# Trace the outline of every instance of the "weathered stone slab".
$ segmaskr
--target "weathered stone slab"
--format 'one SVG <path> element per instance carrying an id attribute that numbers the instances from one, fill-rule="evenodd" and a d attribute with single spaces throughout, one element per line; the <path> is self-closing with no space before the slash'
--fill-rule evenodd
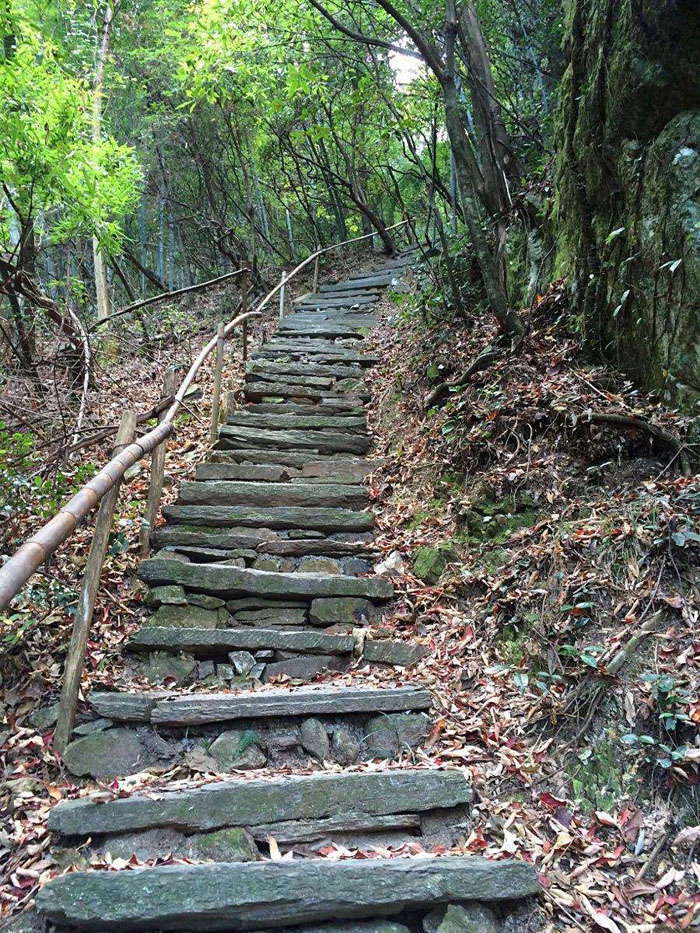
<path id="1" fill-rule="evenodd" d="M 284 599 L 296 598 L 313 599 L 322 597 L 355 596 L 380 601 L 391 599 L 393 595 L 393 587 L 390 581 L 380 577 L 360 578 L 338 575 L 266 572 L 214 564 L 197 565 L 157 559 L 141 562 L 139 576 L 150 585 L 177 583 L 189 589 L 229 599 L 247 595 Z"/>
<path id="2" fill-rule="evenodd" d="M 269 374 L 302 376 L 310 375 L 333 378 L 362 377 L 363 371 L 361 367 L 356 365 L 326 365 L 314 363 L 284 362 L 277 362 L 261 359 L 255 359 L 246 365 L 246 375 Z"/>
<path id="3" fill-rule="evenodd" d="M 359 405 L 370 400 L 371 396 L 368 390 L 359 390 L 351 393 L 335 392 L 331 390 L 321 390 L 312 387 L 278 384 L 274 384 L 274 391 L 271 391 L 271 384 L 259 381 L 251 381 L 245 383 L 244 392 L 246 399 L 257 401 L 272 398 L 303 398 L 321 401 L 330 401 L 335 400 L 348 402 L 352 400 L 354 404 Z"/>
<path id="4" fill-rule="evenodd" d="M 398 277 L 398 272 L 389 271 L 370 276 L 364 276 L 350 279 L 353 288 L 357 290 L 387 287 Z M 332 294 L 347 288 L 349 282 L 343 282 L 332 285 L 323 286 L 322 294 Z"/>
<path id="5" fill-rule="evenodd" d="M 413 831 L 420 830 L 420 819 L 415 813 L 398 813 L 385 816 L 360 816 L 352 814 L 339 814 L 322 820 L 299 820 L 274 823 L 250 829 L 254 839 L 264 841 L 272 835 L 279 844 L 305 843 L 327 838 L 335 834 L 354 832 L 368 833 L 399 829 Z"/>
<path id="6" fill-rule="evenodd" d="M 279 328 L 279 334 L 286 336 L 293 336 L 297 334 L 312 335 L 327 338 L 344 338 L 352 336 L 360 337 L 377 321 L 365 318 L 355 323 L 350 322 L 344 323 L 335 323 L 329 320 L 323 323 L 311 324 L 306 321 L 289 322 Z"/>
<path id="7" fill-rule="evenodd" d="M 361 463 L 366 462 L 364 458 L 341 453 L 329 454 L 311 454 L 307 451 L 290 451 L 270 449 L 251 448 L 243 449 L 213 451 L 210 460 L 214 463 L 269 463 L 286 465 L 296 467 L 302 467 L 308 463 L 325 463 L 329 464 L 355 462 Z"/>
<path id="8" fill-rule="evenodd" d="M 399 641 L 366 639 L 363 646 L 363 656 L 365 660 L 377 663 L 383 663 L 391 665 L 408 666 L 418 662 L 426 653 L 426 649 L 422 646 Z"/>
<path id="9" fill-rule="evenodd" d="M 228 425 L 288 431 L 297 430 L 309 431 L 314 430 L 337 430 L 350 433 L 367 433 L 367 422 L 364 415 L 355 417 L 306 414 L 273 414 L 261 415 L 249 412 L 241 409 L 226 420 Z"/>
<path id="10" fill-rule="evenodd" d="M 350 624 L 354 626 L 367 622 L 374 614 L 374 608 L 371 602 L 365 599 L 352 597 L 338 597 L 313 600 L 310 607 L 309 616 L 311 624 L 326 626 L 337 624 Z"/>
<path id="11" fill-rule="evenodd" d="M 325 453 L 343 452 L 361 454 L 365 453 L 370 447 L 369 437 L 336 431 L 266 429 L 227 424 L 220 427 L 220 442 L 228 446 L 248 448 L 254 445 L 263 448 L 269 447 L 294 450 L 307 449 Z"/>
<path id="12" fill-rule="evenodd" d="M 405 910 L 453 902 L 513 900 L 533 895 L 539 892 L 539 881 L 534 866 L 515 860 L 490 861 L 477 856 L 326 861 L 312 859 L 295 862 L 214 863 L 205 865 L 165 866 L 137 871 L 69 873 L 52 881 L 37 894 L 37 907 L 44 920 L 88 930 L 120 931 L 196 929 L 202 933 L 235 929 L 243 931 L 359 917 L 397 914 Z"/>
<path id="13" fill-rule="evenodd" d="M 358 402 L 354 403 L 344 398 L 330 399 L 324 401 L 308 400 L 293 402 L 287 401 L 248 403 L 245 410 L 261 414 L 307 414 L 311 413 L 355 417 L 363 414 L 364 410 Z"/>
<path id="14" fill-rule="evenodd" d="M 228 526 L 246 525 L 268 529 L 308 529 L 330 533 L 340 531 L 365 532 L 372 529 L 374 522 L 371 513 L 340 508 L 280 506 L 276 507 L 184 505 L 165 506 L 163 511 L 168 521 L 176 525 L 197 526 L 210 526 L 214 529 L 222 529 Z M 172 530 L 170 543 L 175 543 L 176 533 Z"/>
<path id="15" fill-rule="evenodd" d="M 177 792 L 150 792 L 99 802 L 84 798 L 61 802 L 49 814 L 49 829 L 63 836 L 96 835 L 133 831 L 156 827 L 170 828 L 185 832 L 207 831 L 227 826 L 253 827 L 280 821 L 317 820 L 334 818 L 363 819 L 398 813 L 416 813 L 462 805 L 471 802 L 472 793 L 461 771 L 399 770 L 378 772 L 319 773 L 245 782 L 230 781 Z"/>
<path id="16" fill-rule="evenodd" d="M 300 309 L 306 307 L 339 307 L 343 308 L 350 307 L 371 305 L 377 302 L 377 294 L 367 294 L 367 292 L 362 290 L 357 290 L 349 296 L 343 295 L 337 291 L 330 295 L 319 294 L 319 295 L 306 297 L 297 303 L 296 307 Z M 294 314 L 284 320 L 294 319 Z"/>
<path id="17" fill-rule="evenodd" d="M 347 656 L 321 655 L 308 655 L 278 661 L 266 664 L 262 679 L 266 683 L 270 682 L 274 677 L 288 677 L 295 681 L 308 682 L 326 670 L 343 671 L 349 667 L 350 660 Z"/>
<path id="18" fill-rule="evenodd" d="M 415 715 L 409 712 L 394 712 L 373 717 L 367 724 L 363 745 L 367 753 L 372 757 L 387 759 L 395 757 L 404 749 L 418 747 L 429 731 L 429 718 L 423 714 Z"/>
<path id="19" fill-rule="evenodd" d="M 298 475 L 299 471 L 291 468 L 285 469 L 282 465 L 262 464 L 258 465 L 248 464 L 233 464 L 211 463 L 198 463 L 196 470 L 196 481 L 233 480 L 267 482 L 281 482 L 286 481 L 293 475 Z"/>
<path id="20" fill-rule="evenodd" d="M 307 624 L 307 613 L 306 608 L 298 608 L 285 607 L 279 608 L 248 609 L 236 611 L 233 617 L 235 622 L 248 626 L 259 626 L 263 628 L 271 626 L 299 626 Z"/>
<path id="21" fill-rule="evenodd" d="M 366 505 L 367 495 L 365 490 L 355 485 L 332 484 L 274 483 L 218 480 L 203 482 L 186 482 L 181 485 L 178 503 L 188 505 L 194 504 L 231 506 L 240 504 L 271 507 L 282 506 L 336 508 L 362 508 Z"/>
<path id="22" fill-rule="evenodd" d="M 271 394 L 274 394 L 274 384 L 280 383 L 292 386 L 300 386 L 315 387 L 323 389 L 329 389 L 335 380 L 331 377 L 321 377 L 309 375 L 278 374 L 257 372 L 255 375 L 255 381 L 269 382 L 271 385 Z"/>
<path id="23" fill-rule="evenodd" d="M 229 550 L 241 548 L 246 549 L 255 549 L 260 545 L 278 540 L 279 536 L 274 530 L 263 527 L 259 528 L 251 527 L 235 527 L 225 528 L 191 525 L 184 524 L 170 525 L 156 531 L 156 542 L 160 547 L 173 546 L 209 547 Z"/>
<path id="24" fill-rule="evenodd" d="M 303 357 L 308 357 L 317 362 L 356 364 L 367 367 L 375 365 L 380 361 L 379 357 L 343 349 L 329 340 L 329 346 L 336 349 L 326 349 L 320 346 L 315 346 L 308 340 L 308 346 L 304 346 L 303 342 L 294 343 L 290 341 L 284 344 L 279 340 L 274 343 L 266 344 L 257 352 L 261 358 L 276 359 Z"/>
<path id="25" fill-rule="evenodd" d="M 156 613 L 148 618 L 145 624 L 149 626 L 160 627 L 171 629 L 178 627 L 188 627 L 194 629 L 211 630 L 231 620 L 225 609 L 208 609 L 188 604 L 184 606 L 162 605 Z"/>
<path id="26" fill-rule="evenodd" d="M 392 689 L 327 687 L 309 688 L 300 687 L 292 691 L 285 689 L 243 694 L 191 694 L 168 698 L 156 705 L 151 713 L 151 723 L 172 726 L 185 726 L 247 718 L 310 715 L 336 715 L 369 712 L 392 712 L 430 708 L 431 700 L 428 691 L 412 687 L 396 687 Z M 104 711 L 91 698 L 91 703 L 98 713 L 113 719 L 120 719 L 111 703 L 109 712 Z"/>
<path id="27" fill-rule="evenodd" d="M 317 654 L 350 654 L 354 645 L 352 635 L 331 635 L 316 631 L 283 631 L 258 628 L 205 630 L 191 629 L 160 629 L 149 627 L 134 634 L 128 644 L 129 649 L 135 651 L 153 651 L 165 649 L 190 653 L 198 657 L 209 657 L 213 655 L 225 655 L 234 650 L 245 649 L 251 651 L 268 648 Z"/>
<path id="28" fill-rule="evenodd" d="M 64 751 L 63 760 L 65 767 L 73 774 L 79 776 L 89 775 L 96 778 L 110 779 L 126 773 L 133 773 L 143 770 L 168 756 L 169 752 L 168 744 L 156 736 L 152 736 L 152 741 L 147 743 L 135 729 L 116 728 L 92 733 L 70 742 Z"/>

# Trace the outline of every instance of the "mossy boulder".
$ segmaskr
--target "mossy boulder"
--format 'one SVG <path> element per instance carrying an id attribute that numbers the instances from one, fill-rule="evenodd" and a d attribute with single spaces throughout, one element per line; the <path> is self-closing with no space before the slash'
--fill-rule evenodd
<path id="1" fill-rule="evenodd" d="M 236 827 L 231 827 L 208 833 L 195 835 L 190 837 L 188 846 L 192 859 L 222 862 L 245 862 L 256 861 L 260 859 L 260 854 L 251 835 L 244 828 Z"/>
<path id="2" fill-rule="evenodd" d="M 428 585 L 436 584 L 449 563 L 458 559 L 458 554 L 452 542 L 444 542 L 435 547 L 425 546 L 418 549 L 415 553 L 413 561 L 413 574 Z"/>

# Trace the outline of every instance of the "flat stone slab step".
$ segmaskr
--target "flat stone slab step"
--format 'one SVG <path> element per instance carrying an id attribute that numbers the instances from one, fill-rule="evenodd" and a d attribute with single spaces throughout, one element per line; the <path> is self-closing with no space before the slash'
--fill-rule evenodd
<path id="1" fill-rule="evenodd" d="M 379 356 L 366 354 L 344 348 L 330 341 L 325 344 L 315 341 L 284 341 L 280 339 L 265 344 L 255 351 L 255 358 L 281 359 L 299 357 L 309 357 L 316 362 L 356 364 L 366 367 L 376 365 L 380 360 Z"/>
<path id="2" fill-rule="evenodd" d="M 184 505 L 166 506 L 163 511 L 167 521 L 177 524 L 218 527 L 243 527 L 288 530 L 292 529 L 313 530 L 326 533 L 341 532 L 368 532 L 374 527 L 374 520 L 371 513 L 340 508 L 280 506 L 275 507 Z"/>
<path id="3" fill-rule="evenodd" d="M 186 589 L 227 599 L 249 595 L 275 599 L 307 599 L 352 596 L 381 602 L 393 598 L 393 585 L 387 580 L 380 577 L 360 578 L 334 574 L 284 573 L 244 569 L 218 564 L 188 564 L 173 560 L 155 558 L 141 562 L 139 570 L 139 577 L 151 586 L 174 584 L 181 585 Z"/>
<path id="4" fill-rule="evenodd" d="M 341 399 L 337 400 L 329 400 L 325 402 L 286 402 L 282 401 L 263 403 L 248 403 L 243 410 L 258 414 L 323 414 L 341 417 L 356 417 L 364 414 L 364 409 L 359 403 L 355 404 Z"/>
<path id="5" fill-rule="evenodd" d="M 364 454 L 370 447 L 370 440 L 367 436 L 332 431 L 279 430 L 264 429 L 234 425 L 222 425 L 220 429 L 220 442 L 228 447 L 249 448 L 253 446 L 300 450 L 307 449 L 323 453 L 334 453 L 338 452 Z"/>
<path id="6" fill-rule="evenodd" d="M 281 482 L 255 482 L 218 480 L 186 482 L 181 485 L 178 503 L 185 505 L 199 504 L 210 505 L 231 505 L 244 504 L 269 507 L 284 506 L 362 509 L 367 503 L 367 493 L 365 489 L 356 485 L 291 483 Z"/>
<path id="7" fill-rule="evenodd" d="M 339 297 L 335 291 L 331 296 L 324 293 L 320 293 L 314 296 L 305 296 L 294 306 L 298 308 L 306 306 L 317 307 L 349 307 L 365 305 L 371 305 L 377 301 L 378 293 L 375 289 L 373 293 L 368 294 L 362 290 L 356 289 L 341 297 Z M 348 289 L 343 290 L 348 292 Z"/>
<path id="8" fill-rule="evenodd" d="M 157 547 L 175 548 L 186 554 L 190 549 L 217 550 L 227 557 L 236 555 L 225 552 L 241 549 L 250 549 L 264 555 L 298 557 L 319 555 L 334 556 L 375 556 L 366 532 L 345 535 L 341 538 L 323 535 L 319 538 L 310 539 L 286 537 L 269 528 L 226 527 L 187 524 L 182 525 L 170 525 L 157 530 L 155 540 Z"/>
<path id="9" fill-rule="evenodd" d="M 320 921 L 397 915 L 406 910 L 454 902 L 515 900 L 539 893 L 538 877 L 533 865 L 513 860 L 492 861 L 476 856 L 440 858 L 406 858 L 330 861 L 313 859 L 295 862 L 222 863 L 207 865 L 166 866 L 134 871 L 69 873 L 48 883 L 37 896 L 37 907 L 44 920 L 91 931 L 139 931 L 195 929 L 201 931 L 259 930 Z"/>
<path id="10" fill-rule="evenodd" d="M 51 811 L 47 828 L 63 836 L 87 836 L 131 832 L 152 828 L 169 828 L 188 833 L 214 830 L 226 827 L 245 827 L 249 829 L 273 823 L 303 820 L 320 820 L 336 817 L 343 821 L 405 813 L 417 813 L 463 805 L 471 801 L 472 793 L 463 774 L 457 771 L 402 770 L 379 772 L 322 773 L 263 780 L 223 782 L 180 792 L 152 792 L 101 802 L 84 798 L 60 803 Z"/>
<path id="11" fill-rule="evenodd" d="M 273 361 L 259 360 L 253 360 L 246 365 L 246 374 L 266 374 L 289 375 L 309 375 L 332 378 L 360 378 L 363 374 L 363 369 L 358 366 L 337 365 L 333 366 L 309 363 L 302 363 L 286 362 L 278 363 Z"/>
<path id="12" fill-rule="evenodd" d="M 228 463 L 232 462 L 241 463 L 272 463 L 304 468 L 308 464 L 326 464 L 331 465 L 336 464 L 381 462 L 377 460 L 371 461 L 363 457 L 349 455 L 340 453 L 330 454 L 316 454 L 312 455 L 304 451 L 289 451 L 273 449 L 248 448 L 250 449 L 237 449 L 222 451 L 214 451 L 210 456 L 210 462 L 219 463 Z"/>
<path id="13" fill-rule="evenodd" d="M 322 686 L 287 689 L 272 689 L 234 693 L 210 693 L 173 695 L 169 693 L 92 692 L 89 697 L 90 706 L 99 716 L 122 722 L 144 722 L 167 727 L 186 727 L 248 719 L 279 717 L 387 713 L 430 709 L 431 699 L 429 692 L 418 687 L 364 688 Z"/>
<path id="14" fill-rule="evenodd" d="M 296 467 L 280 464 L 214 463 L 202 463 L 197 466 L 196 481 L 240 480 L 277 483 L 290 481 L 302 483 L 309 482 L 339 483 L 343 485 L 360 483 L 368 475 L 378 468 L 380 461 L 368 461 L 364 459 L 354 459 L 343 461 L 310 461 L 302 467 Z"/>
<path id="15" fill-rule="evenodd" d="M 365 416 L 335 416 L 310 414 L 257 414 L 244 409 L 236 412 L 227 418 L 227 425 L 260 428 L 267 430 L 315 430 L 326 431 L 331 430 L 346 433 L 367 433 L 367 421 Z"/>
<path id="16" fill-rule="evenodd" d="M 244 389 L 245 398 L 254 401 L 278 398 L 306 399 L 327 402 L 339 401 L 347 404 L 360 405 L 369 401 L 371 397 L 369 392 L 361 388 L 354 388 L 350 391 L 346 392 L 322 389 L 299 385 L 257 381 L 253 382 L 246 382 Z"/>
<path id="17" fill-rule="evenodd" d="M 135 652 L 166 651 L 181 651 L 200 657 L 208 658 L 226 655 L 235 650 L 262 650 L 269 649 L 316 654 L 351 654 L 355 648 L 353 635 L 333 635 L 315 630 L 301 630 L 289 631 L 261 628 L 210 629 L 168 628 L 148 626 L 135 633 L 128 642 L 128 649 Z"/>
<path id="18" fill-rule="evenodd" d="M 278 333 L 283 336 L 304 335 L 331 338 L 362 337 L 366 331 L 376 323 L 376 319 L 365 319 L 358 321 L 341 322 L 329 320 L 312 323 L 307 320 L 294 321 L 290 319 L 287 323 L 279 327 Z"/>

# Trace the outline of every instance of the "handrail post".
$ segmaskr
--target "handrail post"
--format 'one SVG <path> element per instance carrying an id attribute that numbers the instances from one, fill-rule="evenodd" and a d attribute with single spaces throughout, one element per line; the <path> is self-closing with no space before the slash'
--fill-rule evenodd
<path id="1" fill-rule="evenodd" d="M 57 722 L 53 743 L 56 750 L 62 754 L 70 738 L 75 720 L 79 692 L 93 613 L 100 582 L 101 572 L 108 543 L 120 486 L 118 481 L 106 494 L 100 503 L 91 545 L 86 565 L 78 604 L 74 620 L 71 639 L 66 657 Z M 134 436 L 136 424 L 136 413 L 127 410 L 122 415 L 114 449 L 115 453 L 129 445 Z"/>
<path id="2" fill-rule="evenodd" d="M 217 337 L 213 395 L 211 413 L 210 441 L 213 445 L 218 439 L 221 387 L 224 350 L 225 328 L 224 323 L 219 323 L 217 330 Z"/>
<path id="3" fill-rule="evenodd" d="M 285 290 L 286 274 L 283 270 L 281 278 L 280 296 L 279 309 L 279 317 L 281 321 L 284 318 L 285 300 Z"/>
<path id="4" fill-rule="evenodd" d="M 150 552 L 152 535 L 154 531 L 162 494 L 166 454 L 166 441 L 163 441 L 152 453 L 149 485 L 146 508 L 143 516 L 139 539 L 139 555 L 144 556 Z M 167 371 L 164 380 L 162 394 L 166 399 L 174 395 L 176 384 L 176 370 L 172 368 Z M 163 421 L 166 412 L 162 412 L 159 418 L 159 423 Z"/>
<path id="5" fill-rule="evenodd" d="M 319 290 L 319 281 L 320 261 L 320 257 L 321 256 L 317 255 L 314 262 L 313 281 L 312 290 L 313 294 L 317 294 Z"/>
<path id="6" fill-rule="evenodd" d="M 241 314 L 244 315 L 247 313 L 248 296 L 248 282 L 247 271 L 245 268 L 242 273 L 241 284 Z M 242 359 L 244 363 L 248 360 L 248 337 L 247 318 L 242 323 Z"/>

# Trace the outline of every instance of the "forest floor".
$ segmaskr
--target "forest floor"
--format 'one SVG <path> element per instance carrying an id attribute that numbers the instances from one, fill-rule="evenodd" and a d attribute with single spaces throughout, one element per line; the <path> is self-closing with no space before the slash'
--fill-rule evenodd
<path id="1" fill-rule="evenodd" d="M 683 438 L 689 422 L 636 391 L 615 372 L 586 365 L 559 286 L 553 287 L 530 314 L 530 330 L 515 354 L 502 351 L 488 369 L 476 374 L 441 407 L 426 408 L 425 398 L 438 381 L 460 373 L 496 336 L 490 321 L 431 320 L 415 279 L 405 292 L 382 299 L 382 324 L 371 338 L 383 361 L 373 372 L 370 422 L 385 465 L 370 479 L 380 547 L 390 561 L 399 598 L 380 625 L 394 636 L 425 644 L 429 653 L 404 676 L 433 690 L 436 726 L 423 749 L 406 758 L 406 764 L 459 766 L 469 772 L 476 793 L 472 830 L 460 852 L 527 859 L 538 867 L 545 885 L 540 919 L 556 930 L 600 929 L 620 933 L 693 928 L 700 923 L 697 784 L 700 776 L 697 534 L 700 482 L 679 475 L 675 450 L 630 425 L 591 423 L 590 413 L 626 413 Z M 71 623 L 70 611 L 90 541 L 89 525 L 57 557 L 23 604 L 3 620 L 2 808 L 3 917 L 31 903 L 38 886 L 63 869 L 45 826 L 51 804 L 76 791 L 51 748 L 52 712 Z M 139 510 L 146 493 L 147 469 L 126 482 L 121 494 L 118 531 L 107 561 L 89 651 L 90 680 L 108 682 L 110 661 L 138 622 L 142 587 L 134 579 Z M 107 366 L 94 393 L 107 401 L 90 412 L 95 424 L 113 424 L 129 399 L 140 412 L 157 400 L 165 369 L 176 359 L 187 362 L 229 298 L 225 292 L 195 302 L 203 328 L 185 341 L 168 341 L 148 359 L 133 354 L 122 367 Z M 168 447 L 166 503 L 207 449 L 211 372 L 202 376 L 203 402 L 182 418 Z M 118 792 L 197 777 L 180 766 L 179 774 L 141 775 L 112 784 Z M 227 388 L 240 385 L 243 369 L 236 347 L 227 360 Z M 419 549 L 440 577 L 427 583 L 413 572 Z M 326 271 L 341 274 L 365 261 L 349 257 Z M 381 851 L 353 852 L 337 847 L 336 857 L 383 856 Z M 29 510 L 16 521 L 22 535 L 41 520 L 29 518 Z M 351 675 L 379 680 L 391 674 L 368 668 Z M 107 447 L 88 451 L 97 464 L 106 459 Z M 341 683 L 347 675 L 327 674 L 321 679 Z M 272 315 L 253 330 L 273 327 Z"/>

